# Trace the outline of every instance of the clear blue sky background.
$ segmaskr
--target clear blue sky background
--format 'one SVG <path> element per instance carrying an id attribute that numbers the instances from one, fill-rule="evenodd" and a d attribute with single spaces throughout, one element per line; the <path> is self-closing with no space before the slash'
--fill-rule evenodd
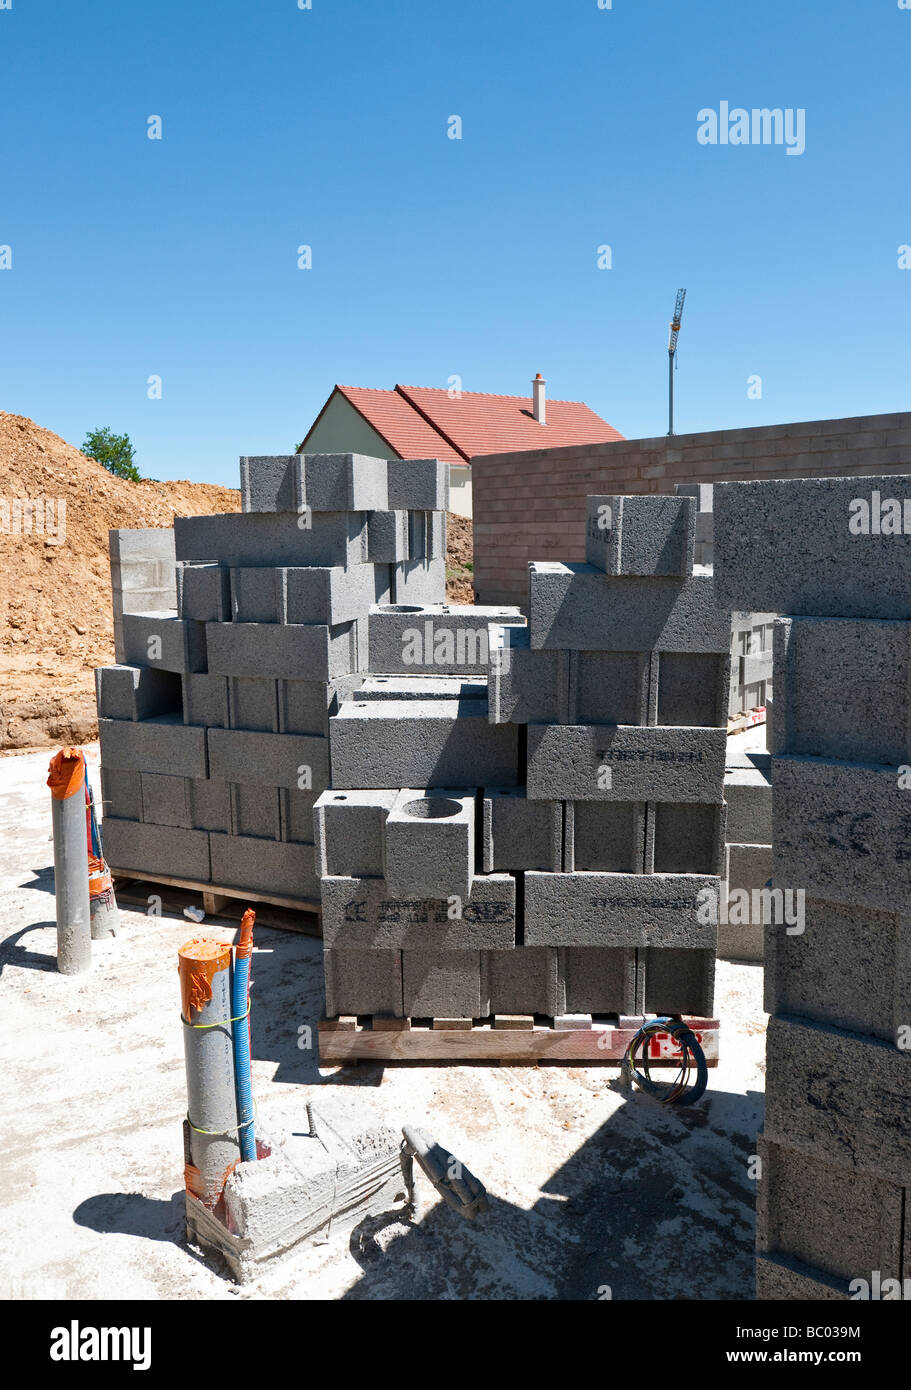
<path id="1" fill-rule="evenodd" d="M 608 11 L 590 0 L 313 0 L 310 12 L 286 0 L 15 0 L 0 15 L 0 243 L 13 247 L 13 270 L 0 272 L 0 408 L 28 415 L 77 444 L 95 424 L 130 432 L 144 475 L 236 483 L 238 454 L 292 451 L 335 383 L 443 385 L 458 373 L 465 389 L 522 394 L 540 369 L 553 397 L 583 399 L 630 438 L 666 431 L 666 332 L 677 286 L 688 287 L 677 380 L 679 432 L 911 408 L 911 273 L 898 270 L 898 246 L 911 242 L 911 132 L 907 112 L 911 17 L 895 0 L 762 1 L 616 0 Z M 807 151 L 798 158 L 779 148 L 701 147 L 696 138 L 698 109 L 730 104 L 806 108 Z M 298 244 L 313 246 L 313 270 L 297 269 Z M 613 270 L 597 270 L 596 247 L 613 247 Z M 163 140 L 147 139 L 148 115 L 163 117 Z M 462 141 L 446 138 L 449 115 L 463 117 Z M 747 399 L 747 378 L 762 375 L 763 400 Z M 146 399 L 149 375 L 162 376 L 162 400 Z"/>

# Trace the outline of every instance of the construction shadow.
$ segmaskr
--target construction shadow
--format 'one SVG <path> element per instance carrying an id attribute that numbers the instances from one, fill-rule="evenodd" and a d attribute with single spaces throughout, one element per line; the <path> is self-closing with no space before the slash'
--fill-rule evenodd
<path id="1" fill-rule="evenodd" d="M 750 1162 L 762 1122 L 763 1095 L 716 1092 L 690 1111 L 666 1107 L 637 1092 L 552 1175 L 529 1210 L 492 1196 L 488 1213 L 471 1223 L 440 1202 L 410 1225 L 401 1210 L 363 1221 L 352 1233 L 349 1248 L 363 1274 L 344 1296 L 348 1300 L 752 1300 L 755 1194 Z M 482 1180 L 486 1178 L 466 1151 L 458 1154 Z M 424 1197 L 430 1189 L 419 1174 Z"/>
<path id="2" fill-rule="evenodd" d="M 22 945 L 23 938 L 31 931 L 49 928 L 56 929 L 56 921 L 39 921 L 21 929 L 0 942 L 0 976 L 6 966 L 13 966 L 45 972 L 55 972 L 57 968 L 57 956 L 33 951 Z"/>
<path id="3" fill-rule="evenodd" d="M 72 1214 L 75 1224 L 105 1234 L 122 1234 L 177 1245 L 184 1243 L 186 1227 L 184 1191 L 173 1193 L 170 1199 L 149 1198 L 139 1193 L 101 1193 L 88 1198 L 78 1205 Z"/>

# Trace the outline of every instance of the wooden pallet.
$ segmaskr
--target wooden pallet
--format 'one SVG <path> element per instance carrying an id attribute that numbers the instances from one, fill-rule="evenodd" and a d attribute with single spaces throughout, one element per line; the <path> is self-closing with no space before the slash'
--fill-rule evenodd
<path id="1" fill-rule="evenodd" d="M 110 867 L 117 899 L 121 902 L 147 906 L 151 884 L 170 890 L 160 894 L 163 909 L 181 914 L 185 905 L 199 906 L 198 898 L 201 894 L 203 909 L 207 915 L 239 919 L 246 905 L 255 905 L 258 924 L 315 936 L 321 936 L 320 906 L 318 902 L 221 886 L 143 871 Z"/>
<path id="2" fill-rule="evenodd" d="M 437 1019 L 419 1022 L 409 1019 L 339 1017 L 318 1023 L 320 1063 L 344 1063 L 362 1060 L 451 1062 L 486 1060 L 523 1063 L 547 1061 L 618 1064 L 644 1019 L 624 1018 L 617 1024 L 578 1014 L 570 1020 L 555 1020 L 537 1024 L 531 1016 L 498 1016 L 491 1021 L 476 1022 L 468 1019 Z M 719 1019 L 688 1018 L 690 1024 L 705 1053 L 709 1068 L 719 1065 Z M 659 1034 L 650 1043 L 649 1059 L 651 1066 L 676 1065 L 679 1053 L 668 1034 Z"/>
<path id="3" fill-rule="evenodd" d="M 767 713 L 766 706 L 761 706 L 746 712 L 741 712 L 734 716 L 729 717 L 727 725 L 728 735 L 741 732 L 749 728 L 765 724 Z"/>

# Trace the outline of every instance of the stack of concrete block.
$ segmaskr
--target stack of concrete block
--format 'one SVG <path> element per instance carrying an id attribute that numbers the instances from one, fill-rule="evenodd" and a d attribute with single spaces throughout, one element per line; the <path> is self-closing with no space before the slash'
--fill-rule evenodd
<path id="1" fill-rule="evenodd" d="M 719 921 L 718 954 L 724 959 L 757 963 L 764 958 L 764 931 L 762 925 L 751 920 L 744 912 L 745 894 L 766 888 L 772 877 L 772 814 L 771 755 L 766 752 L 732 752 L 729 746 L 725 778 L 724 794 L 727 807 L 727 819 L 724 875 L 728 893 L 728 910 Z"/>
<path id="2" fill-rule="evenodd" d="M 420 610 L 371 618 L 371 675 L 332 720 L 332 783 L 316 807 L 323 902 L 327 1013 L 460 1018 L 538 1014 L 552 1017 L 669 1012 L 709 1014 L 712 1009 L 717 910 L 723 862 L 729 617 L 715 606 L 711 574 L 692 572 L 695 506 L 687 498 L 590 498 L 590 564 L 532 564 L 527 628 L 516 610 Z M 469 639 L 488 621 L 487 668 Z"/>
<path id="3" fill-rule="evenodd" d="M 176 606 L 176 562 L 173 530 L 166 528 L 113 529 L 109 533 L 109 546 L 115 645 L 115 655 L 118 663 L 125 661 L 123 614 L 174 610 Z"/>
<path id="4" fill-rule="evenodd" d="M 448 502 L 448 468 L 435 460 L 389 461 L 354 455 L 297 455 L 241 459 L 242 513 L 178 518 L 170 536 L 176 557 L 175 604 L 124 613 L 121 665 L 97 671 L 106 854 L 112 866 L 310 902 L 318 900 L 312 806 L 330 781 L 329 721 L 339 704 L 363 682 L 368 666 L 370 609 L 416 590 L 430 603 L 445 598 L 445 515 Z"/>
<path id="5" fill-rule="evenodd" d="M 908 1216 L 911 1209 L 911 947 L 908 765 L 911 761 L 911 523 L 911 476 L 723 484 L 716 488 L 716 578 L 720 599 L 733 609 L 750 602 L 785 615 L 775 623 L 774 670 L 777 698 L 771 739 L 773 890 L 805 893 L 804 913 L 795 926 L 772 921 L 766 927 L 766 1006 L 771 1014 L 767 1048 L 767 1099 L 757 1226 L 757 1285 L 760 1298 L 902 1297 L 900 1280 L 911 1272 Z"/>
<path id="6" fill-rule="evenodd" d="M 731 614 L 731 672 L 728 713 L 731 718 L 759 707 L 768 707 L 772 700 L 772 625 L 776 614 L 738 611 Z M 713 484 L 676 484 L 675 495 L 693 498 L 696 505 L 694 557 L 695 564 L 711 566 L 714 562 Z"/>

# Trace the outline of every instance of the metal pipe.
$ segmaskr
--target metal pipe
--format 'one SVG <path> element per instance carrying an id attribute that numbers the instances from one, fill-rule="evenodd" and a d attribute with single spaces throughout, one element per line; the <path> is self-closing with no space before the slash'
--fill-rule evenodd
<path id="1" fill-rule="evenodd" d="M 254 1161 L 257 1156 L 254 1125 L 254 1109 L 252 1089 L 249 1004 L 251 959 L 253 946 L 254 911 L 248 908 L 243 915 L 239 937 L 235 952 L 234 971 L 232 990 L 232 1011 L 235 1019 L 233 1037 L 239 1134 L 243 1162 Z"/>
<path id="2" fill-rule="evenodd" d="M 186 1188 L 207 1206 L 215 1209 L 221 1198 L 225 1182 L 240 1159 L 234 1061 L 231 998 L 231 945 L 206 938 L 193 938 L 182 946 L 178 952 L 190 1133 L 190 1163 L 186 1168 Z"/>
<path id="3" fill-rule="evenodd" d="M 57 935 L 57 968 L 62 973 L 70 975 L 87 971 L 91 965 L 91 933 L 85 791 L 85 767 L 83 754 L 80 749 L 64 748 L 51 760 L 47 784 L 51 788 Z"/>

